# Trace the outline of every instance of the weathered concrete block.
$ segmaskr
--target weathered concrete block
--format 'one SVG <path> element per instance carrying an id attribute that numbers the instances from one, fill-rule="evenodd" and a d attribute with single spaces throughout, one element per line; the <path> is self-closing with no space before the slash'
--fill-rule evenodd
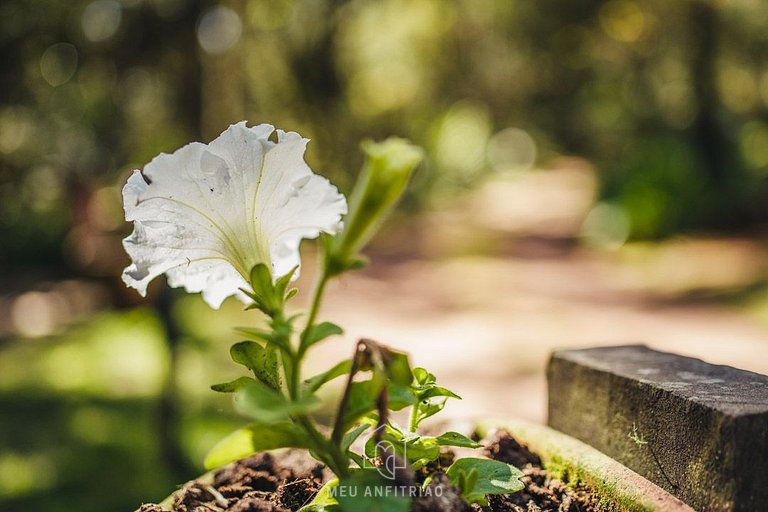
<path id="1" fill-rule="evenodd" d="M 549 401 L 549 425 L 591 445 L 672 493 L 699 511 L 768 511 L 768 377 L 726 366 L 712 365 L 696 359 L 655 351 L 643 346 L 623 346 L 554 352 L 548 367 Z"/>

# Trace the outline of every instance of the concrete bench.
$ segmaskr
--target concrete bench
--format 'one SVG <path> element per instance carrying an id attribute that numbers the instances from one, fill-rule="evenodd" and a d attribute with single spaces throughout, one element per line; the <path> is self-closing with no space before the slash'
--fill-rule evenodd
<path id="1" fill-rule="evenodd" d="M 549 425 L 589 444 L 647 478 L 699 511 L 768 511 L 768 377 L 726 366 L 712 365 L 696 359 L 652 350 L 643 345 L 555 351 L 548 365 L 549 405 Z"/>

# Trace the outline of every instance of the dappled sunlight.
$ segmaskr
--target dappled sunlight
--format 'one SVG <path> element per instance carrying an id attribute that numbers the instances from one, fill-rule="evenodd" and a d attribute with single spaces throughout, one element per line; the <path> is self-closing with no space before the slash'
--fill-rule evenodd
<path id="1" fill-rule="evenodd" d="M 3 356 L 0 360 L 0 390 L 6 391 L 25 389 L 51 389 L 57 391 L 78 392 L 100 396 L 122 397 L 127 396 L 153 396 L 160 391 L 166 369 L 166 355 L 163 348 L 163 339 L 156 321 L 144 311 L 138 310 L 128 313 L 114 313 L 102 314 L 90 321 L 87 325 L 77 326 L 61 335 L 42 340 L 35 344 L 17 342 L 4 348 Z"/>

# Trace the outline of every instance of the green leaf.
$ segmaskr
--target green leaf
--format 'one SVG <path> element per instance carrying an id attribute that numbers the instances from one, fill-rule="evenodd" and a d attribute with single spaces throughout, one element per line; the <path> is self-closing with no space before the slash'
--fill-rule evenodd
<path id="1" fill-rule="evenodd" d="M 235 327 L 235 332 L 242 335 L 251 340 L 260 341 L 264 341 L 270 343 L 272 342 L 273 332 L 260 329 L 245 327 Z"/>
<path id="2" fill-rule="evenodd" d="M 325 372 L 314 376 L 304 381 L 305 389 L 310 392 L 314 392 L 326 383 L 338 377 L 349 373 L 352 365 L 352 360 L 344 360 Z"/>
<path id="3" fill-rule="evenodd" d="M 380 434 L 380 442 L 386 444 L 388 448 L 394 449 L 397 454 L 402 456 L 405 443 L 403 433 L 392 424 L 386 424 L 382 427 L 378 427 L 383 429 Z M 376 436 L 372 435 L 366 441 L 364 449 L 364 454 L 370 459 L 374 458 L 379 455 Z"/>
<path id="4" fill-rule="evenodd" d="M 427 389 L 419 395 L 422 400 L 437 397 L 447 397 L 452 398 L 461 399 L 461 397 L 455 393 L 451 391 L 446 388 L 439 386 L 432 386 Z"/>
<path id="5" fill-rule="evenodd" d="M 347 427 L 353 424 L 361 417 L 368 413 L 377 409 L 377 398 L 381 390 L 382 381 L 378 379 L 372 379 L 367 381 L 355 382 L 350 386 L 349 397 L 344 424 Z M 416 398 L 409 388 L 391 383 L 388 387 L 388 408 L 395 411 L 400 410 L 416 403 Z"/>
<path id="6" fill-rule="evenodd" d="M 278 279 L 277 280 L 274 285 L 275 297 L 283 302 L 287 299 L 287 294 L 286 290 L 292 279 L 299 267 L 300 266 L 296 265 L 287 273 Z"/>
<path id="7" fill-rule="evenodd" d="M 348 456 L 357 466 L 361 468 L 365 466 L 365 461 L 363 457 L 351 451 L 346 452 Z"/>
<path id="8" fill-rule="evenodd" d="M 339 509 L 337 500 L 335 496 L 337 493 L 336 489 L 339 485 L 339 479 L 332 479 L 325 483 L 311 502 L 307 505 L 299 509 L 299 512 L 331 512 Z"/>
<path id="9" fill-rule="evenodd" d="M 294 423 L 288 422 L 268 423 L 253 423 L 232 433 L 215 445 L 205 458 L 205 468 L 211 469 L 247 456 L 260 451 L 289 447 L 303 448 L 308 446 L 303 433 Z"/>
<path id="10" fill-rule="evenodd" d="M 355 423 L 362 416 L 376 409 L 377 405 L 376 400 L 376 396 L 381 388 L 372 384 L 372 381 L 367 381 L 355 382 L 350 385 L 347 406 L 344 417 L 344 422 L 345 428 Z"/>
<path id="11" fill-rule="evenodd" d="M 287 419 L 292 415 L 308 413 L 318 408 L 321 402 L 313 395 L 302 396 L 298 401 L 290 401 L 281 393 L 257 381 L 248 384 L 235 393 L 235 407 L 241 413 L 261 422 L 275 422 Z"/>
<path id="12" fill-rule="evenodd" d="M 462 494 L 469 503 L 487 504 L 486 495 L 491 494 L 504 494 L 516 492 L 524 488 L 524 484 L 518 480 L 524 474 L 513 466 L 499 461 L 477 458 L 463 458 L 455 461 L 448 469 L 446 473 L 453 484 L 461 488 L 461 483 L 465 483 L 465 488 L 462 488 Z M 467 484 L 473 479 L 471 471 L 476 471 L 477 477 L 470 489 Z"/>
<path id="13" fill-rule="evenodd" d="M 441 411 L 445 406 L 447 402 L 447 397 L 432 398 L 427 400 L 423 400 L 418 406 L 418 410 L 416 422 L 417 426 L 423 421 Z"/>
<path id="14" fill-rule="evenodd" d="M 416 403 L 417 399 L 409 388 L 395 384 L 390 384 L 388 387 L 388 391 L 389 409 L 395 411 L 401 410 Z"/>
<path id="15" fill-rule="evenodd" d="M 316 343 L 330 336 L 339 335 L 343 333 L 343 329 L 337 325 L 331 322 L 324 322 L 310 326 L 302 338 L 301 347 L 301 351 L 304 351 Z"/>
<path id="16" fill-rule="evenodd" d="M 440 446 L 436 438 L 428 436 L 420 436 L 414 433 L 404 433 L 390 424 L 387 423 L 379 441 L 372 435 L 367 441 L 365 447 L 365 455 L 371 459 L 382 454 L 377 452 L 382 444 L 386 449 L 394 451 L 397 455 L 407 460 L 414 471 L 439 458 Z"/>
<path id="17" fill-rule="evenodd" d="M 368 424 L 362 424 L 356 426 L 345 434 L 342 440 L 341 446 L 343 451 L 347 451 L 350 447 L 360 435 L 372 426 Z"/>
<path id="18" fill-rule="evenodd" d="M 263 365 L 253 370 L 257 378 L 263 383 L 276 390 L 279 390 L 281 385 L 280 370 L 278 351 L 274 344 L 269 344 L 264 348 L 262 362 L 263 360 Z"/>
<path id="19" fill-rule="evenodd" d="M 254 306 L 262 311 L 269 316 L 273 317 L 281 312 L 283 307 L 284 297 L 277 294 L 275 287 L 272 282 L 272 275 L 270 269 L 263 263 L 259 263 L 252 268 L 250 274 L 250 282 L 253 292 L 247 294 L 254 300 Z"/>
<path id="20" fill-rule="evenodd" d="M 255 380 L 249 377 L 241 377 L 229 382 L 214 385 L 210 386 L 213 391 L 225 393 L 231 393 L 236 391 L 255 381 Z"/>
<path id="21" fill-rule="evenodd" d="M 280 383 L 278 355 L 273 345 L 268 345 L 264 347 L 253 341 L 245 341 L 234 344 L 230 350 L 230 355 L 235 362 L 243 365 L 253 371 L 255 375 L 261 382 L 274 389 L 279 389 Z"/>
<path id="22" fill-rule="evenodd" d="M 414 379 L 418 385 L 423 386 L 428 384 L 432 384 L 436 381 L 436 377 L 425 369 L 421 367 L 417 367 L 413 369 Z"/>
<path id="23" fill-rule="evenodd" d="M 290 331 L 288 332 L 288 336 L 284 336 L 285 333 L 277 333 L 273 331 L 267 331 L 259 329 L 246 327 L 237 327 L 234 331 L 250 340 L 263 341 L 269 344 L 273 344 L 283 350 L 290 351 L 290 348 L 287 342 L 290 336 Z"/>
<path id="24" fill-rule="evenodd" d="M 410 512 L 411 498 L 395 492 L 386 492 L 386 487 L 391 487 L 393 483 L 385 479 L 374 469 L 360 469 L 341 481 L 336 489 L 335 497 L 339 504 L 340 508 L 343 512 Z"/>
<path id="25" fill-rule="evenodd" d="M 407 354 L 390 350 L 388 350 L 386 356 L 385 365 L 388 377 L 390 378 L 393 383 L 403 386 L 409 386 L 413 380 L 413 376 Z"/>
<path id="26" fill-rule="evenodd" d="M 434 437 L 416 435 L 405 440 L 405 448 L 402 454 L 411 465 L 414 470 L 417 470 L 433 461 L 438 459 L 440 451 L 439 445 Z"/>
<path id="27" fill-rule="evenodd" d="M 447 432 L 435 438 L 440 446 L 452 446 L 470 448 L 478 448 L 483 446 L 467 437 L 457 432 Z"/>

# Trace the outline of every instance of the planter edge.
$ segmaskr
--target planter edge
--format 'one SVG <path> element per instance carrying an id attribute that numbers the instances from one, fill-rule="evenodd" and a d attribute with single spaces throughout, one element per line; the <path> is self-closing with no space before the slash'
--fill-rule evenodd
<path id="1" fill-rule="evenodd" d="M 547 469 L 556 475 L 562 476 L 567 473 L 570 483 L 580 483 L 607 498 L 606 510 L 616 510 L 610 506 L 618 506 L 620 511 L 633 512 L 696 512 L 695 510 L 663 489 L 594 448 L 580 441 L 549 427 L 515 419 L 501 419 L 497 420 L 480 420 L 476 422 L 477 431 L 482 436 L 495 429 L 502 428 L 509 430 L 514 437 L 526 443 L 531 450 L 539 455 Z"/>

